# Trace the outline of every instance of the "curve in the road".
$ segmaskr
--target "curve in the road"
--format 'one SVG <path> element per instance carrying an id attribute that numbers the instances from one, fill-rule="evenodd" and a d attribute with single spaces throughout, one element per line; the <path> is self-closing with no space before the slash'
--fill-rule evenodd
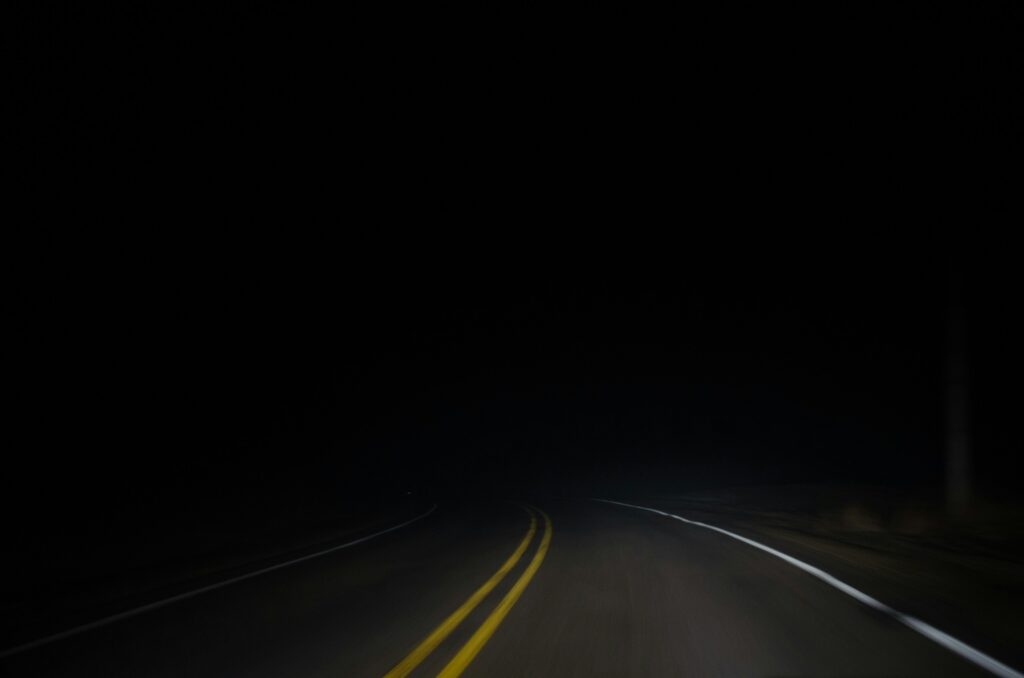
<path id="1" fill-rule="evenodd" d="M 483 600 L 503 579 L 509 571 L 513 569 L 527 549 L 536 531 L 536 519 L 532 512 L 527 509 L 530 520 L 528 531 L 515 550 L 497 571 L 458 608 L 451 614 L 399 663 L 386 674 L 384 678 L 401 678 L 409 674 L 433 652 Z"/>
<path id="2" fill-rule="evenodd" d="M 551 520 L 542 510 L 536 509 L 545 520 L 545 531 L 537 551 L 527 568 L 513 586 L 488 617 L 459 651 L 439 674 L 437 678 L 458 678 L 473 660 L 490 638 L 515 604 L 539 568 L 549 548 L 552 532 Z"/>
<path id="3" fill-rule="evenodd" d="M 783 560 L 850 596 L 862 603 L 889 616 L 977 666 L 1001 678 L 1024 678 L 1024 674 L 932 626 L 916 618 L 898 611 L 814 566 L 751 539 L 709 524 L 689 519 L 653 508 L 604 499 L 596 499 L 596 501 L 650 512 L 680 521 L 687 524 L 711 530 L 737 540 Z"/>

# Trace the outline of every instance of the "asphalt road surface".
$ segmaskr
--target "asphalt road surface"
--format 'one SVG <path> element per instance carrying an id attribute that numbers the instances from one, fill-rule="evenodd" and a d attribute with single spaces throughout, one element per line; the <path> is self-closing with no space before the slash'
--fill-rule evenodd
<path id="1" fill-rule="evenodd" d="M 992 674 L 914 630 L 777 557 L 713 531 L 635 509 L 583 500 L 537 502 L 532 509 L 512 503 L 444 505 L 423 519 L 368 541 L 271 571 L 2 659 L 0 676 L 74 676 L 349 677 L 397 675 L 490 677 L 519 676 L 980 676 Z"/>

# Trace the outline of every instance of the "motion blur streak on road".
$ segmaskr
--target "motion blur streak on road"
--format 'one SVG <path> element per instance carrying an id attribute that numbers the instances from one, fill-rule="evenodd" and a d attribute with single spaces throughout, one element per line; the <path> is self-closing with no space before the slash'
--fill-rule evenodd
<path id="1" fill-rule="evenodd" d="M 553 542 L 547 528 L 539 546 L 534 541 L 510 571 L 410 675 L 432 676 L 444 670 L 481 628 L 490 628 L 490 635 L 461 675 L 473 678 L 523 676 L 980 676 L 988 673 L 914 631 L 772 555 L 725 536 L 647 512 L 583 500 L 539 502 L 558 529 Z M 387 673 L 502 567 L 523 537 L 523 512 L 515 504 L 443 504 L 433 515 L 402 530 L 170 606 L 8 658 L 2 665 L 4 676 L 214 676 L 379 677 Z M 512 595 L 500 624 L 488 624 L 493 612 Z"/>

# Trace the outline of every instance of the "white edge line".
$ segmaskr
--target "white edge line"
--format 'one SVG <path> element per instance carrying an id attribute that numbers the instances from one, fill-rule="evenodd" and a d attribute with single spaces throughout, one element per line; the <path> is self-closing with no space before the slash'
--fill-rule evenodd
<path id="1" fill-rule="evenodd" d="M 358 539 L 285 562 L 277 564 L 167 598 L 119 613 L 17 646 L 0 651 L 0 660 L 4 658 L 119 621 L 146 612 L 150 611 L 217 589 L 276 570 L 362 543 L 374 538 L 399 529 L 428 516 L 436 510 L 438 504 L 434 505 L 424 513 L 402 523 Z"/>
<path id="2" fill-rule="evenodd" d="M 1024 678 L 1023 674 L 957 639 L 916 618 L 898 611 L 838 579 L 824 571 L 777 550 L 742 536 L 715 526 L 651 508 L 603 499 L 594 499 L 597 501 L 647 511 L 723 534 L 775 556 L 819 579 L 866 605 L 884 613 L 959 656 L 1001 678 Z"/>

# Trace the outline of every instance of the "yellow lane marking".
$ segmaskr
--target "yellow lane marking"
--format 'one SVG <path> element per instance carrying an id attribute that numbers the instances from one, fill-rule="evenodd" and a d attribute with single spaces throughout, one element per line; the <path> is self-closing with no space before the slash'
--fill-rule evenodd
<path id="1" fill-rule="evenodd" d="M 529 509 L 530 521 L 528 532 L 516 549 L 496 573 L 433 631 L 407 656 L 386 674 L 384 678 L 398 678 L 406 676 L 418 666 L 473 610 L 501 581 L 504 577 L 518 562 L 530 543 L 536 531 L 536 518 Z"/>
<path id="2" fill-rule="evenodd" d="M 506 595 L 479 628 L 443 670 L 438 674 L 438 678 L 456 678 L 464 671 L 491 637 L 520 596 L 540 566 L 549 547 L 552 531 L 550 518 L 542 511 L 535 509 L 543 516 L 545 523 L 545 531 L 537 551 L 527 568 Z"/>

